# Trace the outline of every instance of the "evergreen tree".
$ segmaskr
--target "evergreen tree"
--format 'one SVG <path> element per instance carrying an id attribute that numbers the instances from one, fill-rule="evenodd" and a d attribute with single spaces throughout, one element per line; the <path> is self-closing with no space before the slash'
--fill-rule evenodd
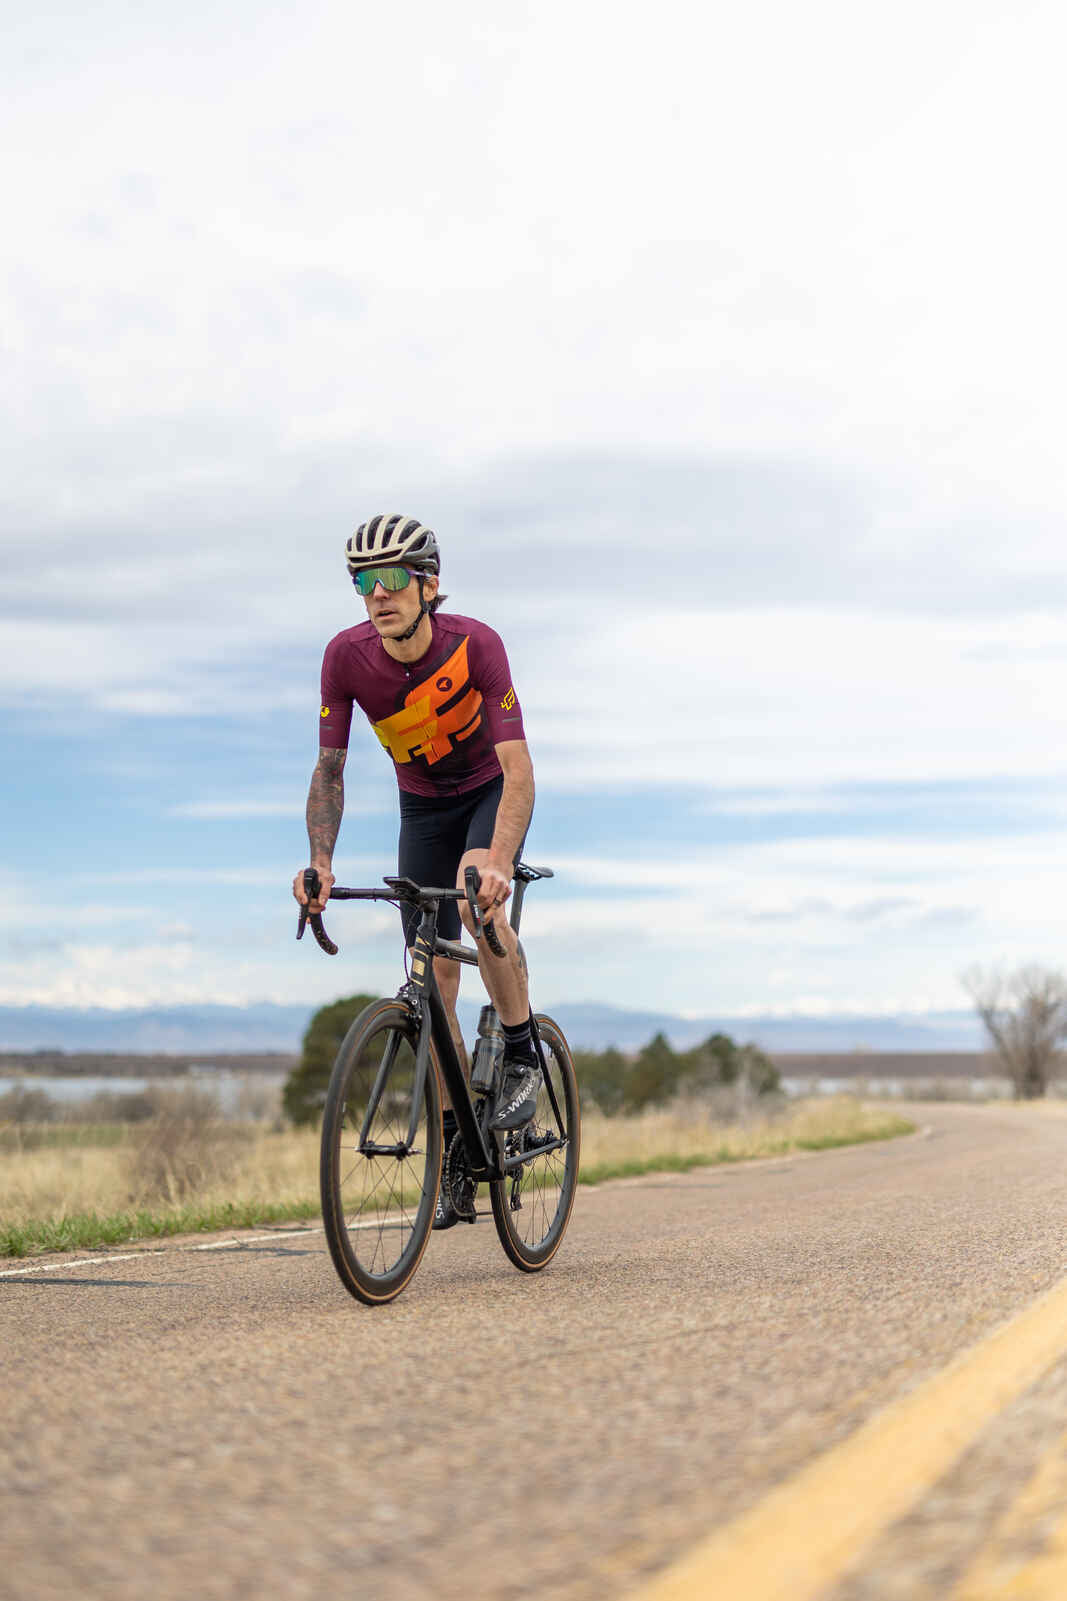
<path id="1" fill-rule="evenodd" d="M 677 1089 L 681 1065 L 681 1060 L 663 1033 L 659 1032 L 640 1051 L 628 1071 L 625 1081 L 625 1111 L 636 1112 L 647 1106 L 661 1105 L 669 1101 Z"/>
<path id="2" fill-rule="evenodd" d="M 376 997 L 365 994 L 356 994 L 336 1001 L 318 1010 L 313 1016 L 303 1038 L 301 1059 L 289 1076 L 283 1088 L 283 1103 L 286 1114 L 295 1124 L 306 1125 L 316 1123 L 321 1116 L 330 1077 L 338 1050 L 353 1021 Z"/>
<path id="3" fill-rule="evenodd" d="M 603 1051 L 581 1050 L 572 1053 L 582 1104 L 591 1099 L 605 1116 L 614 1116 L 622 1109 L 625 1095 L 626 1057 L 612 1045 Z"/>
<path id="4" fill-rule="evenodd" d="M 780 1076 L 772 1061 L 752 1043 L 739 1045 L 728 1035 L 715 1033 L 699 1045 L 682 1054 L 679 1088 L 698 1094 L 744 1081 L 754 1094 L 761 1095 L 777 1090 L 780 1085 Z"/>

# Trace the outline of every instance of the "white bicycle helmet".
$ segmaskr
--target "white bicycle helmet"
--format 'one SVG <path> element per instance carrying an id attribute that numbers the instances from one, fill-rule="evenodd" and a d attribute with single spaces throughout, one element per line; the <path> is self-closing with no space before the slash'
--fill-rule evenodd
<path id="1" fill-rule="evenodd" d="M 439 549 L 435 533 L 415 519 L 396 514 L 375 516 L 360 526 L 346 544 L 347 568 L 353 577 L 360 571 L 375 566 L 399 564 L 417 572 L 439 575 L 440 569 Z"/>

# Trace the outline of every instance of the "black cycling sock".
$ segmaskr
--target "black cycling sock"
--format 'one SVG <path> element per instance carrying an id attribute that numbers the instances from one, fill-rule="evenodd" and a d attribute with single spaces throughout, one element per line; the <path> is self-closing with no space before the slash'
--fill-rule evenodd
<path id="1" fill-rule="evenodd" d="M 458 1127 L 456 1116 L 452 1108 L 444 1109 L 442 1116 L 443 1132 L 443 1148 L 446 1153 Z"/>
<path id="2" fill-rule="evenodd" d="M 530 1019 L 528 1018 L 521 1024 L 512 1026 L 501 1024 L 505 1042 L 505 1055 L 509 1057 L 519 1057 L 532 1061 L 534 1057 L 534 1051 Z"/>

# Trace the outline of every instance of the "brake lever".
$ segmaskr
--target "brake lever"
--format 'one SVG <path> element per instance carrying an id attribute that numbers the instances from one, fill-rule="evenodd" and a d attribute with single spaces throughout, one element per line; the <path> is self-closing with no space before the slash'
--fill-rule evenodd
<path id="1" fill-rule="evenodd" d="M 469 866 L 465 871 L 465 890 L 472 918 L 473 927 L 476 940 L 483 934 L 490 949 L 496 956 L 503 958 L 507 955 L 506 949 L 500 940 L 492 920 L 484 917 L 477 903 L 477 896 L 481 883 L 480 875 L 477 867 Z"/>
<path id="2" fill-rule="evenodd" d="M 327 955 L 338 955 L 338 947 L 326 933 L 321 913 L 309 913 L 308 903 L 319 896 L 321 889 L 321 880 L 317 871 L 313 868 L 304 869 L 303 882 L 308 901 L 300 906 L 296 939 L 302 939 L 306 926 L 310 923 L 310 927 L 318 945 Z"/>
<path id="3" fill-rule="evenodd" d="M 477 902 L 477 894 L 480 887 L 480 875 L 477 868 L 470 865 L 465 871 L 464 879 L 466 895 L 471 915 L 475 938 L 480 939 L 482 931 L 482 914 Z"/>

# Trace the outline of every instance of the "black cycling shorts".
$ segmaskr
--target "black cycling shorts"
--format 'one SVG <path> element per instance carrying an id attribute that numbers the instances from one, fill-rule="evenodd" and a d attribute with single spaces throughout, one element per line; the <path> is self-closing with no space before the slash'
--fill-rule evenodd
<path id="1" fill-rule="evenodd" d="M 401 823 L 398 852 L 398 873 L 425 887 L 454 887 L 461 859 L 468 850 L 490 848 L 504 780 L 502 775 L 462 795 L 449 797 L 427 797 L 400 790 Z M 442 937 L 455 940 L 460 937 L 461 925 L 457 902 L 445 900 L 439 907 L 438 932 Z M 417 907 L 401 907 L 406 943 L 412 947 L 420 918 Z M 521 842 L 515 861 L 521 853 Z"/>

